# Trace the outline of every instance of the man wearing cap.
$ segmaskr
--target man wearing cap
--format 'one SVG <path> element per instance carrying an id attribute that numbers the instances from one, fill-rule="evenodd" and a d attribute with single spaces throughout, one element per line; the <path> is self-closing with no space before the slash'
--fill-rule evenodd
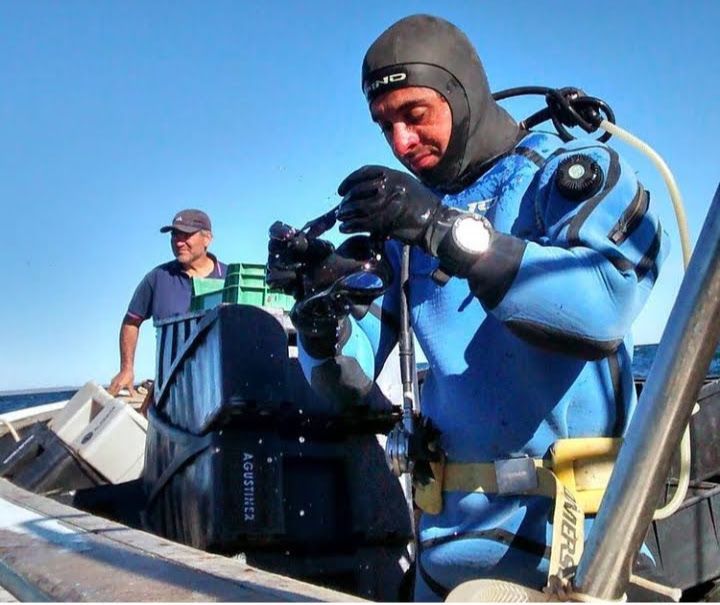
<path id="1" fill-rule="evenodd" d="M 631 326 L 646 301 L 667 252 L 667 239 L 632 168 L 613 149 L 592 139 L 564 142 L 554 134 L 525 130 L 493 100 L 482 64 L 467 37 L 447 20 L 418 14 L 398 21 L 378 37 L 364 57 L 361 80 L 373 121 L 379 125 L 394 154 L 411 174 L 382 166 L 365 166 L 347 176 L 337 191 L 343 197 L 337 215 L 342 233 L 364 232 L 387 238 L 386 251 L 396 279 L 370 313 L 356 313 L 353 307 L 329 329 L 297 317 L 300 362 L 314 389 L 355 401 L 367 393 L 398 336 L 401 243 L 411 246 L 408 292 L 411 324 L 430 366 L 422 392 L 422 413 L 439 432 L 437 444 L 445 455 L 445 465 L 433 461 L 433 478 L 415 476 L 416 504 L 424 510 L 418 528 L 416 600 L 440 600 L 461 583 L 478 578 L 506 579 L 537 589 L 574 569 L 593 513 L 593 504 L 579 510 L 579 494 L 568 492 L 543 465 L 555 443 L 576 445 L 586 438 L 620 438 L 636 403 L 632 372 Z"/>
<path id="2" fill-rule="evenodd" d="M 192 292 L 191 277 L 223 278 L 227 267 L 208 251 L 212 238 L 211 222 L 207 214 L 197 209 L 186 209 L 177 213 L 171 224 L 160 228 L 161 233 L 171 232 L 171 246 L 175 259 L 154 268 L 144 277 L 136 289 L 122 323 L 120 333 L 120 371 L 112 380 L 108 391 L 114 395 L 124 388 L 133 390 L 134 378 L 134 359 L 141 323 L 151 317 L 157 321 L 189 311 Z"/>

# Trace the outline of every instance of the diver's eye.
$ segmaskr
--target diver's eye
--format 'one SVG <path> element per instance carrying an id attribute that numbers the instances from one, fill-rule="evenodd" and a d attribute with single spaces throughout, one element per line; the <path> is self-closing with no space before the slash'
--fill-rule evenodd
<path id="1" fill-rule="evenodd" d="M 411 124 L 416 124 L 421 123 L 427 114 L 427 107 L 421 106 L 416 106 L 409 110 L 407 114 L 407 122 Z"/>

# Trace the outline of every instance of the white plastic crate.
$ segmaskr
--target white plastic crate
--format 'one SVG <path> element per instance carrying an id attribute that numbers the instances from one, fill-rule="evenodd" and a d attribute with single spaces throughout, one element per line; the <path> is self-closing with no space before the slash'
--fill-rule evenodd
<path id="1" fill-rule="evenodd" d="M 147 420 L 122 400 L 113 398 L 104 388 L 91 381 L 83 386 L 55 416 L 48 425 L 71 449 L 111 483 L 119 483 L 139 478 L 143 471 Z"/>
<path id="2" fill-rule="evenodd" d="M 84 431 L 87 426 L 97 415 L 113 398 L 105 389 L 91 380 L 85 384 L 68 402 L 63 409 L 58 411 L 49 423 L 48 427 L 66 443 L 70 444 Z"/>
<path id="3" fill-rule="evenodd" d="M 100 411 L 81 434 L 69 445 L 78 455 L 99 472 L 111 483 L 119 483 L 139 478 L 143 471 L 147 424 L 147 420 L 122 401 L 113 399 Z"/>

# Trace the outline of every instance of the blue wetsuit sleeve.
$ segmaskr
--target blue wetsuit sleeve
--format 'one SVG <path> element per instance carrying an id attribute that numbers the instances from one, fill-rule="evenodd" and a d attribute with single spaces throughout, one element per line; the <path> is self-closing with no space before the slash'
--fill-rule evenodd
<path id="1" fill-rule="evenodd" d="M 610 354 L 618 348 L 650 293 L 667 252 L 667 239 L 657 218 L 650 209 L 649 195 L 637 180 L 631 167 L 610 148 L 599 144 L 581 151 L 602 168 L 603 182 L 597 193 L 580 202 L 569 199 L 557 185 L 558 164 L 574 153 L 569 151 L 549 161 L 541 171 L 528 193 L 532 197 L 539 236 L 528 241 L 498 232 L 492 246 L 493 267 L 479 259 L 468 279 L 473 290 L 485 307 L 519 336 L 535 344 L 588 359 L 598 359 Z"/>

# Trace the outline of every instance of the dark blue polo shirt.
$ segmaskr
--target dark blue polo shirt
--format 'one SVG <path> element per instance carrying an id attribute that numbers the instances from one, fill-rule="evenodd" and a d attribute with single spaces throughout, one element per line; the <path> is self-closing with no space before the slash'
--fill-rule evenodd
<path id="1" fill-rule="evenodd" d="M 185 273 L 177 259 L 154 268 L 145 276 L 136 289 L 128 308 L 128 314 L 138 319 L 145 320 L 152 316 L 155 321 L 165 319 L 171 316 L 186 313 L 190 310 L 192 291 L 191 278 Z M 226 265 L 219 262 L 213 254 L 207 254 L 214 262 L 214 269 L 206 278 L 223 278 L 226 273 Z"/>

